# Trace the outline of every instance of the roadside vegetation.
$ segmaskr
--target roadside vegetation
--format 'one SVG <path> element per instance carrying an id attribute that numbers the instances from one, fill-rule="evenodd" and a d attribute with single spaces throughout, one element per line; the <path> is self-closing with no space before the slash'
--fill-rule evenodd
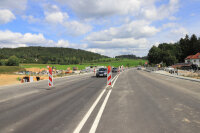
<path id="1" fill-rule="evenodd" d="M 7 74 L 20 71 L 24 71 L 25 69 L 21 67 L 17 66 L 0 66 L 0 74 Z"/>
<path id="2" fill-rule="evenodd" d="M 158 47 L 156 46 L 154 46 L 149 50 L 148 57 L 147 57 L 150 64 L 156 64 L 163 63 L 164 65 L 169 66 L 179 62 L 179 63 L 184 62 L 184 60 L 187 56 L 196 54 L 196 53 L 200 52 L 200 36 L 198 39 L 196 35 L 192 35 L 190 38 L 187 34 L 185 37 L 186 38 L 181 38 L 178 42 L 174 43 L 163 43 L 158 45 Z"/>
<path id="3" fill-rule="evenodd" d="M 20 64 L 20 67 L 25 68 L 47 68 L 47 66 L 52 66 L 56 67 L 57 70 L 65 70 L 70 67 L 72 69 L 74 67 L 78 67 L 79 70 L 85 69 L 85 67 L 92 66 L 106 66 L 110 65 L 114 67 L 117 67 L 122 65 L 126 67 L 126 66 L 130 67 L 134 67 L 139 65 L 143 65 L 143 64 L 148 61 L 147 60 L 143 60 L 141 59 L 137 60 L 129 59 L 122 59 L 118 60 L 114 58 L 109 58 L 111 59 L 101 59 L 105 61 L 100 62 L 95 61 L 88 63 L 79 64 L 67 65 L 51 64 Z"/>

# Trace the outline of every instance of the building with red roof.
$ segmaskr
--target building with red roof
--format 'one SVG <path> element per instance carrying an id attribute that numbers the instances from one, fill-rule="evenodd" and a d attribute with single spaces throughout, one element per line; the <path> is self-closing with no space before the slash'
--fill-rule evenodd
<path id="1" fill-rule="evenodd" d="M 191 55 L 185 58 L 185 63 L 190 63 L 198 65 L 199 68 L 200 66 L 200 52 L 194 55 Z"/>

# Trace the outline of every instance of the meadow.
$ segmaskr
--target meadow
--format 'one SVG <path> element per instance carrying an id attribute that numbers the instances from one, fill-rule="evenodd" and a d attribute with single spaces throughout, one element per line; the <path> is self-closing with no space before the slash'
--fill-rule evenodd
<path id="1" fill-rule="evenodd" d="M 143 64 L 148 61 L 147 60 L 143 60 L 139 59 L 138 60 L 132 59 L 124 59 L 120 60 L 112 60 L 108 62 L 94 62 L 79 64 L 70 65 L 66 65 L 50 64 L 20 64 L 20 67 L 25 68 L 47 68 L 47 66 L 53 67 L 52 66 L 56 67 L 57 70 L 66 70 L 69 66 L 72 70 L 73 67 L 78 67 L 79 70 L 85 69 L 85 67 L 92 66 L 107 66 L 109 65 L 114 67 L 118 67 L 122 65 L 126 67 L 126 66 L 130 67 L 134 67 L 139 65 L 143 65 Z"/>

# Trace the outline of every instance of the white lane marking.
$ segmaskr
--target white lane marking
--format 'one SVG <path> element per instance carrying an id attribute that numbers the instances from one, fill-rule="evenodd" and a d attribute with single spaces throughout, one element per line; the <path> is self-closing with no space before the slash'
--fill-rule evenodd
<path id="1" fill-rule="evenodd" d="M 93 104 L 86 114 L 81 121 L 74 131 L 73 133 L 79 133 L 87 120 L 96 106 L 103 95 L 106 89 L 104 89 Z"/>
<path id="2" fill-rule="evenodd" d="M 112 84 L 112 89 L 115 84 L 119 76 L 118 74 L 116 78 L 116 79 Z"/>
<path id="3" fill-rule="evenodd" d="M 74 133 L 79 133 L 86 122 L 87 120 L 90 116 L 96 106 L 105 92 L 107 87 L 109 86 L 106 86 L 104 90 L 103 88 L 103 90 L 93 104 L 85 115 L 76 128 L 73 132 Z M 113 78 L 114 80 L 117 75 Z"/>
<path id="4" fill-rule="evenodd" d="M 106 105 L 110 95 L 112 91 L 112 89 L 110 89 L 108 93 L 107 94 L 107 95 L 104 100 L 103 104 L 102 104 L 100 109 L 95 119 L 95 121 L 94 121 L 92 126 L 89 132 L 90 133 L 95 133 L 100 120 Z M 113 87 L 115 83 L 119 76 L 118 74 L 117 77 L 116 77 L 114 82 L 112 86 Z"/>
<path id="5" fill-rule="evenodd" d="M 10 100 L 22 97 L 32 94 L 40 92 L 37 90 L 33 90 L 35 91 L 28 92 L 18 95 L 8 98 L 1 100 L 0 99 L 0 103 L 5 102 L 9 100 Z"/>
<path id="6" fill-rule="evenodd" d="M 105 98 L 103 103 L 98 113 L 92 126 L 89 132 L 90 133 L 95 133 L 96 130 L 102 115 L 104 110 L 109 97 L 111 93 L 112 89 L 111 88 L 107 94 L 106 98 Z"/>

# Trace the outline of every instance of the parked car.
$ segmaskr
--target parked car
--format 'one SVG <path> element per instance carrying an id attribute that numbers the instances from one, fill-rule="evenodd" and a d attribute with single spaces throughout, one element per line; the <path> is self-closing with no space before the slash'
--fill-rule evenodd
<path id="1" fill-rule="evenodd" d="M 118 72 L 118 68 L 112 68 L 112 72 L 114 73 Z"/>
<path id="2" fill-rule="evenodd" d="M 137 66 L 137 70 L 142 70 L 142 67 L 140 65 L 138 68 Z"/>
<path id="3" fill-rule="evenodd" d="M 174 71 L 174 68 L 172 67 L 169 67 L 165 68 L 165 71 L 170 72 L 170 71 Z"/>
<path id="4" fill-rule="evenodd" d="M 96 77 L 107 77 L 107 68 L 99 68 L 96 73 Z"/>

